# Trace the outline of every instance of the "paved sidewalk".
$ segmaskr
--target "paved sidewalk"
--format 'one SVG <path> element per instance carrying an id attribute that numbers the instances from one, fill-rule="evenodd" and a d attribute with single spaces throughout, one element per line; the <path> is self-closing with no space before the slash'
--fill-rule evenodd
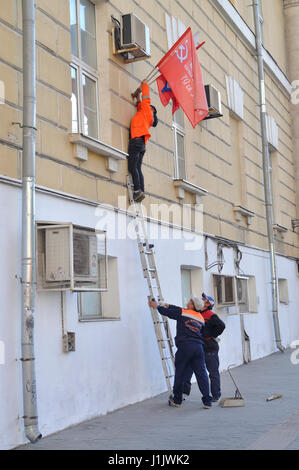
<path id="1" fill-rule="evenodd" d="M 202 409 L 197 385 L 193 384 L 191 396 L 180 408 L 170 408 L 167 404 L 167 393 L 139 403 L 116 411 L 105 416 L 94 419 L 45 438 L 36 444 L 23 446 L 17 449 L 54 450 L 58 449 L 73 450 L 188 450 L 199 449 L 212 450 L 279 449 L 299 450 L 299 365 L 293 365 L 290 357 L 293 351 L 278 353 L 231 370 L 245 401 L 245 408 L 222 408 L 216 404 L 210 411 Z M 222 386 L 223 396 L 234 396 L 234 387 L 226 371 L 222 375 Z M 282 398 L 266 403 L 266 398 L 274 394 L 283 394 Z"/>

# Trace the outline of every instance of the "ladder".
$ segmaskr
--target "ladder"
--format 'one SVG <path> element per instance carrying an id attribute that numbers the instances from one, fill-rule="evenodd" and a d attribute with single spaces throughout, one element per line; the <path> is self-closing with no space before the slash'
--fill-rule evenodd
<path id="1" fill-rule="evenodd" d="M 133 196 L 133 186 L 130 174 L 127 179 L 127 183 L 129 199 L 132 211 L 137 239 L 138 247 L 144 278 L 146 278 L 149 290 L 149 294 L 148 299 L 154 299 L 162 306 L 164 302 L 159 277 L 155 260 L 154 245 L 149 242 L 147 234 L 146 224 L 141 204 L 134 201 Z M 169 393 L 172 393 L 172 385 L 174 374 L 174 356 L 173 347 L 174 345 L 167 317 L 160 315 L 156 309 L 149 307 L 150 309 L 158 346 L 163 368 L 164 375 Z"/>

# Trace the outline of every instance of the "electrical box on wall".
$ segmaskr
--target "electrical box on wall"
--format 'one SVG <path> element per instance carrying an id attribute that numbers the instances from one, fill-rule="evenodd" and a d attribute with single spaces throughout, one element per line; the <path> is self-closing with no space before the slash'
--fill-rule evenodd
<path id="1" fill-rule="evenodd" d="M 75 347 L 75 333 L 73 332 L 67 332 L 67 333 L 63 335 L 63 351 L 66 352 L 73 352 L 76 350 Z"/>
<path id="2" fill-rule="evenodd" d="M 122 22 L 120 23 L 116 18 L 112 17 L 114 25 L 112 33 L 113 47 L 113 54 L 123 57 L 125 64 L 139 60 L 143 60 L 150 57 L 150 40 L 149 27 L 134 14 L 130 14 L 126 14 L 122 16 Z"/>
<path id="3" fill-rule="evenodd" d="M 107 259 L 106 232 L 84 227 L 76 226 L 70 223 L 65 224 L 37 223 L 37 286 L 39 290 L 46 290 L 61 291 L 65 290 L 80 291 L 102 291 L 107 290 Z"/>

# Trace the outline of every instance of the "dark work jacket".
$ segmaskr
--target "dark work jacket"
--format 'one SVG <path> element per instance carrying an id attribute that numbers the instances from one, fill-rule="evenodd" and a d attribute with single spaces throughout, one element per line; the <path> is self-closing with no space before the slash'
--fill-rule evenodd
<path id="1" fill-rule="evenodd" d="M 225 327 L 224 322 L 210 309 L 204 310 L 206 311 L 201 311 L 201 315 L 202 315 L 205 321 L 205 325 L 202 332 L 203 337 L 204 341 L 204 348 L 205 352 L 211 352 L 218 351 L 219 347 L 218 343 L 215 338 L 216 338 L 224 331 Z"/>
<path id="2" fill-rule="evenodd" d="M 204 320 L 200 312 L 171 305 L 170 304 L 168 308 L 159 306 L 158 305 L 157 309 L 159 313 L 177 321 L 177 330 L 176 332 L 175 343 L 178 348 L 182 344 L 188 342 L 195 342 L 203 344 L 202 331 L 204 324 Z"/>

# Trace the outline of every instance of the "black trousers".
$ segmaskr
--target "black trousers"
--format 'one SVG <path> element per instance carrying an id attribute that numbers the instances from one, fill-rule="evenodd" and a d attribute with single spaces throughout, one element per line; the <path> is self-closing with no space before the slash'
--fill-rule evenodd
<path id="1" fill-rule="evenodd" d="M 145 144 L 144 137 L 130 139 L 129 144 L 128 155 L 129 153 L 128 160 L 128 169 L 130 173 L 131 173 L 135 191 L 142 190 L 140 191 L 144 192 L 144 179 L 141 168 L 144 154 L 145 154 L 146 148 Z"/>

